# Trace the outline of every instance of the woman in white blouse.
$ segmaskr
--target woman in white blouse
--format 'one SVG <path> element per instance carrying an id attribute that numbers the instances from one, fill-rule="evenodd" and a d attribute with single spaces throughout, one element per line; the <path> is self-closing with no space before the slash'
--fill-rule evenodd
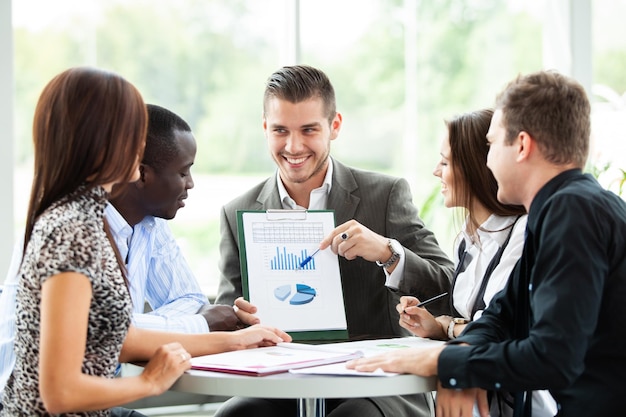
<path id="1" fill-rule="evenodd" d="M 449 208 L 458 207 L 464 211 L 464 223 L 455 244 L 455 260 L 456 268 L 451 291 L 451 310 L 454 316 L 432 316 L 425 308 L 415 307 L 420 301 L 414 297 L 402 297 L 397 309 L 400 313 L 400 325 L 418 336 L 442 340 L 454 339 L 460 334 L 468 322 L 478 319 L 495 294 L 503 289 L 515 264 L 522 253 L 527 216 L 523 207 L 501 204 L 497 198 L 498 187 L 494 177 L 486 165 L 488 150 L 486 136 L 494 111 L 486 109 L 460 115 L 446 122 L 447 132 L 441 144 L 441 158 L 433 173 L 441 179 L 441 187 L 445 206 Z M 556 406 L 549 393 L 542 391 L 533 394 L 533 416 L 555 416 Z M 506 405 L 506 395 L 498 395 L 498 401 L 491 401 L 491 415 L 512 415 L 512 409 Z"/>

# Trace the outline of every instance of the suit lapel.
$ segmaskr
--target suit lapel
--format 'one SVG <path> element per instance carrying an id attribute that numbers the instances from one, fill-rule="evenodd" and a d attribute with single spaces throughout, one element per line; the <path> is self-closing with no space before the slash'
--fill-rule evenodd
<path id="1" fill-rule="evenodd" d="M 333 181 L 331 191 L 329 195 L 327 208 L 335 210 L 335 218 L 337 226 L 351 219 L 353 219 L 360 201 L 359 197 L 352 193 L 359 188 L 352 172 L 344 165 L 333 159 Z"/>
<path id="2" fill-rule="evenodd" d="M 268 178 L 265 183 L 257 198 L 257 202 L 261 205 L 260 209 L 264 210 L 273 209 L 282 209 L 282 204 L 280 198 L 276 181 L 277 181 L 276 175 L 278 175 L 277 171 L 275 175 Z"/>

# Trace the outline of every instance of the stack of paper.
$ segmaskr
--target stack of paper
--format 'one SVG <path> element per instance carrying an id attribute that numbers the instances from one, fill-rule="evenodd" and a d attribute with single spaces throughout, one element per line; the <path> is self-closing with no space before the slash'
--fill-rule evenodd
<path id="1" fill-rule="evenodd" d="M 256 376 L 264 376 L 288 371 L 292 369 L 322 365 L 346 361 L 362 357 L 362 353 L 358 351 L 349 351 L 345 349 L 337 350 L 333 349 L 331 345 L 311 345 L 295 343 L 280 343 L 276 346 L 234 351 L 191 358 L 192 369 L 206 370 Z"/>
<path id="2" fill-rule="evenodd" d="M 446 342 L 434 340 L 411 336 L 410 337 L 357 341 L 351 342 L 336 343 L 326 346 L 331 346 L 337 350 L 351 351 L 358 350 L 365 357 L 373 356 L 401 349 L 416 348 L 425 348 L 440 345 Z M 380 369 L 373 372 L 362 372 L 346 368 L 345 363 L 336 363 L 332 364 L 290 370 L 289 373 L 320 375 L 366 376 L 377 377 L 398 375 L 397 373 L 385 372 Z"/>

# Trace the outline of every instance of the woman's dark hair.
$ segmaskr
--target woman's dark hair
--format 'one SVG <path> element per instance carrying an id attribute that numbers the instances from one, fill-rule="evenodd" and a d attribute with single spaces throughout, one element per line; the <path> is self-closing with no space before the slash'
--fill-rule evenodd
<path id="1" fill-rule="evenodd" d="M 87 67 L 75 67 L 67 70 L 54 77 L 45 87 L 36 106 L 33 127 L 34 159 L 34 174 L 26 223 L 24 247 L 28 244 L 36 219 L 56 200 L 74 191 L 83 183 L 88 189 L 104 184 L 129 181 L 133 178 L 137 164 L 142 159 L 147 127 L 147 116 L 146 107 L 138 90 L 128 81 L 114 73 Z"/>
<path id="2" fill-rule="evenodd" d="M 455 192 L 458 205 L 466 208 L 469 220 L 476 229 L 480 226 L 469 209 L 476 200 L 494 215 L 506 216 L 526 214 L 523 206 L 501 204 L 497 198 L 498 185 L 492 173 L 487 166 L 487 156 L 489 149 L 486 137 L 494 111 L 490 109 L 485 109 L 462 114 L 446 121 L 451 152 L 450 157 L 452 167 L 456 181 L 460 181 L 460 187 L 456 187 Z"/>

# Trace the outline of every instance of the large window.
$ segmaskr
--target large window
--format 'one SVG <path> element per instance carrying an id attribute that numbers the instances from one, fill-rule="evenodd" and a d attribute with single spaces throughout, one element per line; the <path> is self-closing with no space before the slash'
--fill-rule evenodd
<path id="1" fill-rule="evenodd" d="M 619 0 L 612 2 L 602 1 L 592 1 L 593 30 L 592 35 L 593 86 L 592 90 L 594 102 L 592 148 L 589 160 L 590 166 L 598 176 L 602 184 L 626 198 L 626 72 L 622 69 L 626 68 L 626 37 L 622 36 L 624 32 L 622 16 L 626 15 L 626 0 Z"/>
<path id="2" fill-rule="evenodd" d="M 215 293 L 217 278 L 218 210 L 221 205 L 252 184 L 260 173 L 265 175 L 273 170 L 271 160 L 267 158 L 261 127 L 261 101 L 264 79 L 280 64 L 282 25 L 288 11 L 283 0 L 262 2 L 191 0 L 173 2 L 165 0 L 110 1 L 106 0 L 49 2 L 37 0 L 14 1 L 16 137 L 15 206 L 17 233 L 22 233 L 31 177 L 31 122 L 37 97 L 44 85 L 57 73 L 70 66 L 91 65 L 119 72 L 138 87 L 147 102 L 162 105 L 182 116 L 192 126 L 198 145 L 198 153 L 193 171 L 196 187 L 191 191 L 187 206 L 171 224 L 199 280 L 208 293 Z"/>
<path id="3" fill-rule="evenodd" d="M 437 160 L 445 119 L 460 112 L 491 106 L 498 91 L 515 75 L 542 68 L 543 1 L 455 0 L 434 1 L 400 0 L 266 0 L 260 1 L 238 0 L 66 0 L 62 1 L 24 0 L 13 1 L 15 90 L 15 229 L 22 232 L 31 177 L 31 124 L 36 98 L 47 81 L 59 71 L 73 65 L 92 65 L 119 72 L 139 88 L 147 102 L 162 105 L 183 116 L 193 128 L 198 144 L 198 154 L 193 172 L 196 185 L 187 203 L 170 224 L 206 293 L 212 294 L 217 290 L 218 216 L 220 206 L 275 171 L 266 147 L 261 126 L 261 100 L 266 77 L 279 66 L 298 61 L 322 68 L 332 79 L 345 123 L 339 139 L 333 143 L 333 155 L 348 164 L 407 177 L 427 225 L 434 230 L 444 250 L 450 253 L 456 228 L 451 223 L 452 213 L 439 203 L 438 180 L 430 174 Z M 598 100 L 610 107 L 601 117 L 611 117 L 612 134 L 598 131 L 598 137 L 617 137 L 614 132 L 623 132 L 625 78 L 620 63 L 626 63 L 626 45 L 620 31 L 626 0 L 594 2 L 594 21 L 601 19 L 603 28 L 594 30 L 594 77 L 611 91 Z M 624 155 L 624 139 L 598 147 L 604 156 L 614 156 L 613 145 Z M 625 161 L 611 162 L 611 168 L 626 167 Z"/>

